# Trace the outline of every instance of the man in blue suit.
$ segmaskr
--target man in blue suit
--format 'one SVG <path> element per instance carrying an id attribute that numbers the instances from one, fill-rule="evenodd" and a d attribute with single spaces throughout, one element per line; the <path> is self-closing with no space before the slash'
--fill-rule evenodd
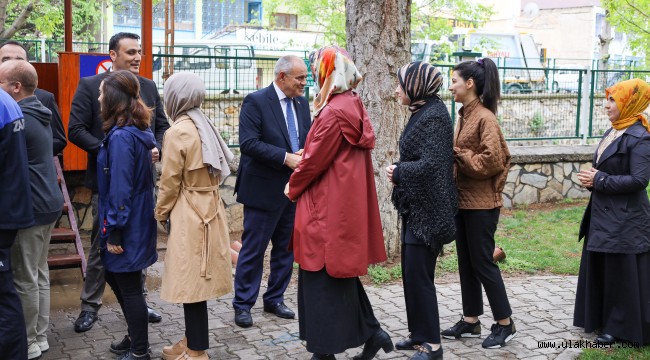
<path id="1" fill-rule="evenodd" d="M 302 148 L 311 125 L 309 102 L 303 95 L 307 77 L 307 69 L 303 60 L 295 56 L 289 55 L 279 59 L 275 66 L 275 80 L 269 87 L 245 96 L 240 113 L 239 136 L 241 156 L 235 190 L 238 202 L 244 204 L 244 228 L 242 236 L 242 248 L 239 254 L 235 277 L 235 296 L 233 302 L 236 324 L 241 327 L 250 327 L 253 323 L 250 310 L 255 303 L 259 292 L 265 252 L 270 240 L 272 244 L 268 287 L 263 296 L 264 310 L 279 317 L 291 319 L 296 315 L 284 303 L 284 293 L 291 278 L 293 263 L 293 254 L 288 248 L 294 225 L 295 205 L 284 196 L 283 191 L 293 171 L 301 161 Z"/>

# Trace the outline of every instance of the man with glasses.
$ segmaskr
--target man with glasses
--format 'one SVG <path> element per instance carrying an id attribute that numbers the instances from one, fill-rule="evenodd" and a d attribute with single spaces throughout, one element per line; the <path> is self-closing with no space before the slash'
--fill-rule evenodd
<path id="1" fill-rule="evenodd" d="M 256 301 L 259 292 L 263 269 L 264 256 L 270 240 L 272 244 L 270 260 L 270 271 L 267 289 L 263 296 L 264 310 L 282 318 L 293 319 L 296 315 L 284 303 L 284 293 L 290 281 L 293 267 L 293 254 L 288 248 L 293 229 L 295 210 L 295 205 L 284 196 L 284 189 L 293 171 L 301 161 L 302 148 L 311 125 L 309 102 L 303 95 L 307 77 L 307 69 L 304 61 L 296 56 L 288 55 L 279 59 L 275 66 L 275 80 L 270 86 L 250 94 L 244 99 L 240 113 L 239 134 L 241 156 L 235 189 L 238 201 L 244 205 L 244 228 L 242 236 L 242 248 L 239 254 L 235 277 L 235 296 L 233 300 L 236 324 L 241 327 L 250 327 L 253 323 L 250 311 Z"/>

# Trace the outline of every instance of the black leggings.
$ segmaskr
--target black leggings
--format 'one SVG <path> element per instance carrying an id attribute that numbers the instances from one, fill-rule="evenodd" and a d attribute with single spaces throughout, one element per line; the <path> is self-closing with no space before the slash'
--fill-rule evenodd
<path id="1" fill-rule="evenodd" d="M 139 355 L 147 353 L 149 347 L 148 338 L 148 311 L 143 292 L 142 277 L 142 271 L 127 272 L 119 273 L 106 270 L 105 275 L 106 282 L 110 285 L 121 307 L 127 322 L 128 330 L 128 334 L 131 340 L 131 351 Z"/>
<path id="2" fill-rule="evenodd" d="M 483 306 L 481 284 L 484 288 L 495 320 L 501 320 L 510 317 L 512 313 L 499 267 L 493 261 L 493 254 L 495 247 L 494 234 L 499 220 L 500 208 L 486 210 L 474 210 L 460 209 L 455 218 L 457 233 L 456 245 L 462 297 L 463 311 L 464 316 L 473 317 L 483 315 Z"/>
<path id="3" fill-rule="evenodd" d="M 185 335 L 187 339 L 187 345 L 189 349 L 197 351 L 205 350 L 209 348 L 209 335 L 208 322 L 207 301 L 201 301 L 203 302 L 191 303 L 184 303 L 183 305 L 185 320 Z"/>

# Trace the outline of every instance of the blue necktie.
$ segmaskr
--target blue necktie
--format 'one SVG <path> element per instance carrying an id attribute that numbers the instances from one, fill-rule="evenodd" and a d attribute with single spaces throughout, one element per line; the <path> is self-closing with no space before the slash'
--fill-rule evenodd
<path id="1" fill-rule="evenodd" d="M 293 110 L 292 109 L 292 98 L 285 98 L 287 106 L 286 108 L 287 122 L 288 131 L 291 145 L 292 152 L 296 153 L 299 149 L 299 141 L 297 133 Z"/>

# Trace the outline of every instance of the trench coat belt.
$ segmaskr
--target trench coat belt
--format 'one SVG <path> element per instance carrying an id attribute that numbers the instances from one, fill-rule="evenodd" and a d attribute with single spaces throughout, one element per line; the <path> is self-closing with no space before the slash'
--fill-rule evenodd
<path id="1" fill-rule="evenodd" d="M 203 235 L 202 244 L 201 261 L 200 276 L 210 280 L 212 274 L 207 270 L 209 269 L 210 253 L 209 238 L 211 230 L 210 222 L 218 215 L 218 204 L 214 207 L 214 211 L 212 214 L 205 216 L 201 213 L 187 195 L 186 193 L 191 191 L 198 192 L 218 192 L 219 185 L 212 185 L 214 186 L 200 187 L 182 187 L 181 192 L 193 210 L 201 219 L 203 227 Z M 217 195 L 218 201 L 220 201 L 220 197 Z"/>

